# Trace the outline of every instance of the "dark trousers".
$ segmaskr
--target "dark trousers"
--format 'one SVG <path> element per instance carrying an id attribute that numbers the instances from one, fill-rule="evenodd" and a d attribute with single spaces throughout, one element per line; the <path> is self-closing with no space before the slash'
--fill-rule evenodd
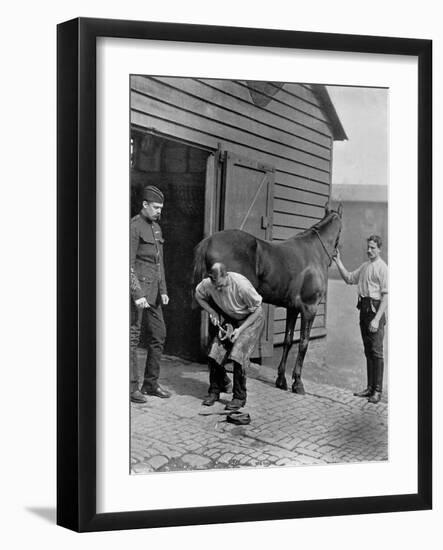
<path id="1" fill-rule="evenodd" d="M 229 378 L 226 372 L 224 365 L 217 364 L 213 359 L 209 358 L 208 362 L 209 370 L 209 381 L 210 383 L 208 393 L 213 393 L 217 395 L 225 391 L 227 386 L 230 382 Z M 233 376 L 233 397 L 246 402 L 247 391 L 246 390 L 246 375 L 242 366 L 238 363 L 234 361 L 233 365 L 234 369 Z"/>
<path id="2" fill-rule="evenodd" d="M 371 332 L 369 326 L 375 315 L 381 302 L 365 298 L 360 301 L 360 328 L 363 342 L 367 365 L 368 388 L 377 391 L 381 392 L 383 387 L 383 377 L 384 367 L 383 348 L 384 332 L 386 320 L 383 313 L 379 323 L 379 329 L 375 332 Z"/>
<path id="3" fill-rule="evenodd" d="M 137 348 L 141 339 L 146 343 L 147 353 L 144 374 L 143 389 L 150 391 L 155 390 L 159 385 L 158 380 L 160 372 L 160 362 L 166 337 L 166 327 L 164 321 L 160 300 L 157 300 L 156 305 L 142 310 L 138 309 L 131 299 L 131 317 L 130 340 L 130 391 L 132 392 L 138 389 L 138 381 Z M 140 334 L 143 329 L 144 334 Z"/>

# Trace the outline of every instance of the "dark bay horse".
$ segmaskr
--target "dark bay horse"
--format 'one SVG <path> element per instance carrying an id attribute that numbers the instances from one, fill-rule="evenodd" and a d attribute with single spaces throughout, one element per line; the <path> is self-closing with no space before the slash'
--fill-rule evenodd
<path id="1" fill-rule="evenodd" d="M 288 388 L 285 374 L 287 358 L 293 342 L 293 335 L 297 317 L 301 314 L 301 328 L 298 354 L 292 375 L 292 392 L 299 394 L 305 393 L 301 377 L 303 363 L 309 343 L 310 334 L 319 304 L 325 296 L 327 285 L 327 272 L 338 244 L 342 225 L 342 204 L 333 212 L 326 203 L 324 218 L 310 228 L 280 243 L 270 243 L 243 231 L 234 229 L 217 232 L 201 241 L 195 249 L 194 266 L 194 281 L 196 285 L 204 276 L 215 262 L 223 262 L 228 270 L 240 273 L 249 279 L 266 303 L 286 308 L 287 312 L 285 334 L 282 357 L 279 365 L 276 386 L 284 390 Z"/>

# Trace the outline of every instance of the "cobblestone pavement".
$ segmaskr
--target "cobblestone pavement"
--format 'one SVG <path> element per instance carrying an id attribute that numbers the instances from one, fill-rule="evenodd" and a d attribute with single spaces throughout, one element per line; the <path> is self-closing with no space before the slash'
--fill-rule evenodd
<path id="1" fill-rule="evenodd" d="M 169 471 L 263 466 L 305 465 L 381 461 L 388 460 L 387 404 L 382 402 L 376 405 L 369 404 L 366 399 L 354 397 L 351 391 L 305 380 L 306 396 L 301 396 L 274 388 L 275 370 L 251 364 L 248 370 L 248 401 L 242 411 L 250 413 L 251 423 L 246 426 L 237 426 L 226 422 L 225 403 L 231 399 L 231 395 L 221 394 L 221 400 L 211 407 L 203 407 L 200 403 L 207 392 L 208 375 L 206 366 L 171 357 L 165 357 L 162 362 L 161 384 L 173 393 L 170 399 L 149 398 L 146 404 L 131 404 L 131 461 L 133 474 L 141 474 L 156 471 Z"/>

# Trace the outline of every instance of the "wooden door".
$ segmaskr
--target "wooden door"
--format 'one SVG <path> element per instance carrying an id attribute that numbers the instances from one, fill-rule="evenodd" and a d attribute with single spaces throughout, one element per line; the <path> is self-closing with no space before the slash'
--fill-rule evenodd
<path id="1" fill-rule="evenodd" d="M 274 168 L 270 166 L 226 152 L 223 158 L 223 181 L 221 205 L 222 210 L 221 217 L 221 229 L 240 229 L 264 240 L 271 240 L 272 235 L 274 173 Z M 264 308 L 266 323 L 261 339 L 252 357 L 269 357 L 273 355 L 273 306 L 264 303 Z"/>

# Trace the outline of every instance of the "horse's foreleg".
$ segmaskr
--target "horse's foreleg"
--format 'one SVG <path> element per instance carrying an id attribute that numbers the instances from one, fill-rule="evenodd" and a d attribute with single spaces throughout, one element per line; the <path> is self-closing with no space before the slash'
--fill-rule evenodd
<path id="1" fill-rule="evenodd" d="M 292 375 L 293 381 L 292 388 L 292 392 L 302 395 L 305 394 L 304 386 L 301 377 L 304 359 L 307 351 L 312 327 L 315 317 L 317 308 L 313 309 L 309 308 L 302 312 L 301 319 L 301 324 L 299 348 L 295 365 Z"/>
<path id="2" fill-rule="evenodd" d="M 287 309 L 286 325 L 285 332 L 285 336 L 283 346 L 282 358 L 278 367 L 278 375 L 276 381 L 276 387 L 284 390 L 288 389 L 287 383 L 285 375 L 287 358 L 293 342 L 293 337 L 295 325 L 297 318 L 298 314 L 298 310 L 294 309 Z"/>

